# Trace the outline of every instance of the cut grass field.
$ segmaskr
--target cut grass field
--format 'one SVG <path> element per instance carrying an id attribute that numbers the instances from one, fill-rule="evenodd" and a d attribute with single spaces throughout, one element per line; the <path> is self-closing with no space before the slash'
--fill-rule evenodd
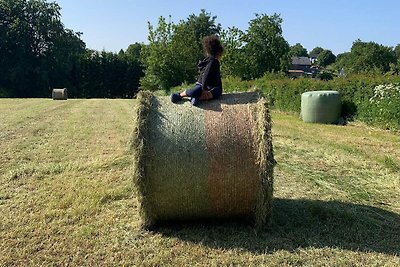
<path id="1" fill-rule="evenodd" d="M 0 266 L 54 265 L 87 266 L 317 266 L 400 266 L 400 135 L 354 123 L 344 126 L 304 124 L 296 116 L 273 112 L 273 139 L 276 156 L 274 206 L 272 223 L 268 230 L 256 234 L 250 226 L 239 223 L 191 223 L 163 226 L 151 232 L 139 230 L 138 202 L 132 180 L 132 158 L 129 145 L 133 127 L 134 100 L 79 100 L 55 101 L 44 99 L 0 99 Z"/>

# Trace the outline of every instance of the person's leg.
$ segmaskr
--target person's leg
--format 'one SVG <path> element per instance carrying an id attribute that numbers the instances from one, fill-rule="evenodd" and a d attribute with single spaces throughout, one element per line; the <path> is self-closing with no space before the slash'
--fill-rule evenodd
<path id="1" fill-rule="evenodd" d="M 174 104 L 175 103 L 182 100 L 183 97 L 190 97 L 193 99 L 198 99 L 201 95 L 203 90 L 201 84 L 197 84 L 196 82 L 196 84 L 193 88 L 185 90 L 179 93 L 180 92 L 178 92 L 171 94 L 171 100 Z"/>
<path id="2" fill-rule="evenodd" d="M 199 98 L 202 94 L 203 91 L 202 88 L 201 84 L 196 84 L 192 89 L 188 89 L 181 93 L 180 95 L 183 97 L 187 96 L 193 98 Z"/>

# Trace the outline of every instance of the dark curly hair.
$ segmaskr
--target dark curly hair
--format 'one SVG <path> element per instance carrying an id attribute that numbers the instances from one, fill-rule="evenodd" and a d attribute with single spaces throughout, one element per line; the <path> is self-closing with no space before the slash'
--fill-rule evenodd
<path id="1" fill-rule="evenodd" d="M 204 53 L 207 55 L 210 55 L 216 57 L 223 54 L 224 49 L 217 35 L 211 35 L 209 36 L 204 37 L 202 41 Z"/>

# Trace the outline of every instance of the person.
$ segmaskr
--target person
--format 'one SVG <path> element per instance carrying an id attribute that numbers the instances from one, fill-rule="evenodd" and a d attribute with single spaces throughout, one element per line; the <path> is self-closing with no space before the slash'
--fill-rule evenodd
<path id="1" fill-rule="evenodd" d="M 220 70 L 220 63 L 219 61 L 223 54 L 224 49 L 219 39 L 216 35 L 211 35 L 203 38 L 202 43 L 204 52 L 206 56 L 203 60 L 199 62 L 198 66 L 200 73 L 198 77 L 197 81 L 194 87 L 181 92 L 176 92 L 171 94 L 171 100 L 174 104 L 182 100 L 186 97 L 189 97 L 191 102 L 194 106 L 198 105 L 199 101 L 215 99 L 219 98 L 222 94 L 222 84 Z"/>

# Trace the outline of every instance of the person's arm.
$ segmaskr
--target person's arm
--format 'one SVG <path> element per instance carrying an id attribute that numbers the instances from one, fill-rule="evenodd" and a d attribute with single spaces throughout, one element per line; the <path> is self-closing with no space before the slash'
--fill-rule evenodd
<path id="1" fill-rule="evenodd" d="M 215 70 L 214 70 L 216 66 L 217 61 L 215 60 L 210 60 L 210 61 L 205 68 L 202 78 L 202 89 L 206 91 L 207 89 L 208 91 L 208 86 L 212 80 L 212 75 L 214 75 Z"/>

